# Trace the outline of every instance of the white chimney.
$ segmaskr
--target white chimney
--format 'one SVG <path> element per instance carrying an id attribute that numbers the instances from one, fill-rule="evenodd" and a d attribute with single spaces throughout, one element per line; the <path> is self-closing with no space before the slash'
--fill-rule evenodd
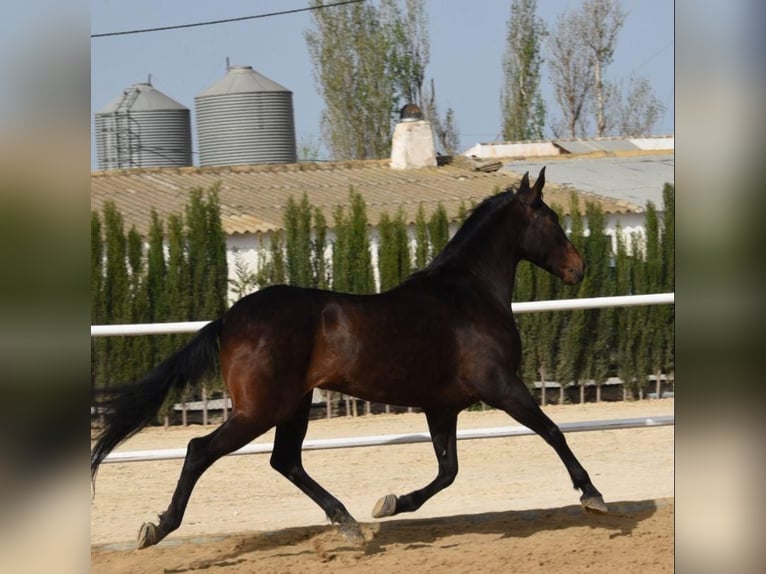
<path id="1" fill-rule="evenodd" d="M 401 121 L 395 126 L 392 143 L 391 160 L 391 168 L 396 169 L 409 169 L 425 167 L 435 167 L 437 163 L 432 131 L 430 123 L 422 119 L 423 115 L 419 107 L 414 104 L 406 104 L 400 112 Z"/>

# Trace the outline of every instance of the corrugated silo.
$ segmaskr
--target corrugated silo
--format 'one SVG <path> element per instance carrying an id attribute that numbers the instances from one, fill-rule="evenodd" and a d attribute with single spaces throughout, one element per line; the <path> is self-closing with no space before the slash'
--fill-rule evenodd
<path id="1" fill-rule="evenodd" d="M 98 169 L 169 166 L 192 166 L 191 123 L 189 109 L 152 87 L 149 82 L 133 84 L 103 109 L 95 113 L 95 122 Z"/>
<path id="2" fill-rule="evenodd" d="M 292 92 L 255 71 L 251 66 L 234 66 L 229 68 L 224 77 L 195 97 L 195 106 L 200 166 L 272 163 L 294 163 L 297 159 L 292 98 Z"/>

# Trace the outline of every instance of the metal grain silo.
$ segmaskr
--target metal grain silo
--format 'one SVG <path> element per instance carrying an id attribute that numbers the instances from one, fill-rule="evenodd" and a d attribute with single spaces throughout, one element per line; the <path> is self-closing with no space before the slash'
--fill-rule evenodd
<path id="1" fill-rule="evenodd" d="M 272 163 L 294 163 L 297 159 L 292 98 L 292 92 L 255 71 L 249 66 L 234 66 L 229 68 L 224 77 L 195 97 L 195 109 L 199 150 L 200 166 Z"/>
<path id="2" fill-rule="evenodd" d="M 135 84 L 124 90 L 123 94 L 95 114 L 97 156 L 99 169 L 168 166 L 192 166 L 191 123 L 189 109 L 152 87 L 149 82 Z"/>

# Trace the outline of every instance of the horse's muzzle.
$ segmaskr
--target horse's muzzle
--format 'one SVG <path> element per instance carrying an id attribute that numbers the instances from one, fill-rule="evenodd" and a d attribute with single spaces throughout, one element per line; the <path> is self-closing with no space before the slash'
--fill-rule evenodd
<path id="1" fill-rule="evenodd" d="M 581 282 L 584 276 L 585 268 L 585 263 L 580 257 L 579 260 L 570 262 L 569 265 L 564 268 L 562 275 L 563 282 L 568 285 L 575 285 Z"/>

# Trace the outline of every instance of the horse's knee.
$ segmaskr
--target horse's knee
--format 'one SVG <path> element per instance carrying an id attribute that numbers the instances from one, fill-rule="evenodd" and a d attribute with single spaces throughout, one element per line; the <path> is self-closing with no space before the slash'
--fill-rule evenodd
<path id="1" fill-rule="evenodd" d="M 458 473 L 458 466 L 456 462 L 450 464 L 445 464 L 440 466 L 439 479 L 440 485 L 444 488 L 450 486 L 455 480 Z"/>
<path id="2" fill-rule="evenodd" d="M 270 459 L 270 464 L 272 468 L 284 476 L 291 480 L 295 473 L 300 468 L 300 464 L 292 457 L 288 458 L 281 456 L 274 451 Z"/>
<path id="3" fill-rule="evenodd" d="M 210 455 L 208 446 L 209 442 L 206 437 L 198 437 L 191 439 L 187 445 L 187 452 L 185 462 L 185 466 L 192 468 L 196 468 L 200 467 L 204 468 L 209 465 L 209 461 Z"/>

